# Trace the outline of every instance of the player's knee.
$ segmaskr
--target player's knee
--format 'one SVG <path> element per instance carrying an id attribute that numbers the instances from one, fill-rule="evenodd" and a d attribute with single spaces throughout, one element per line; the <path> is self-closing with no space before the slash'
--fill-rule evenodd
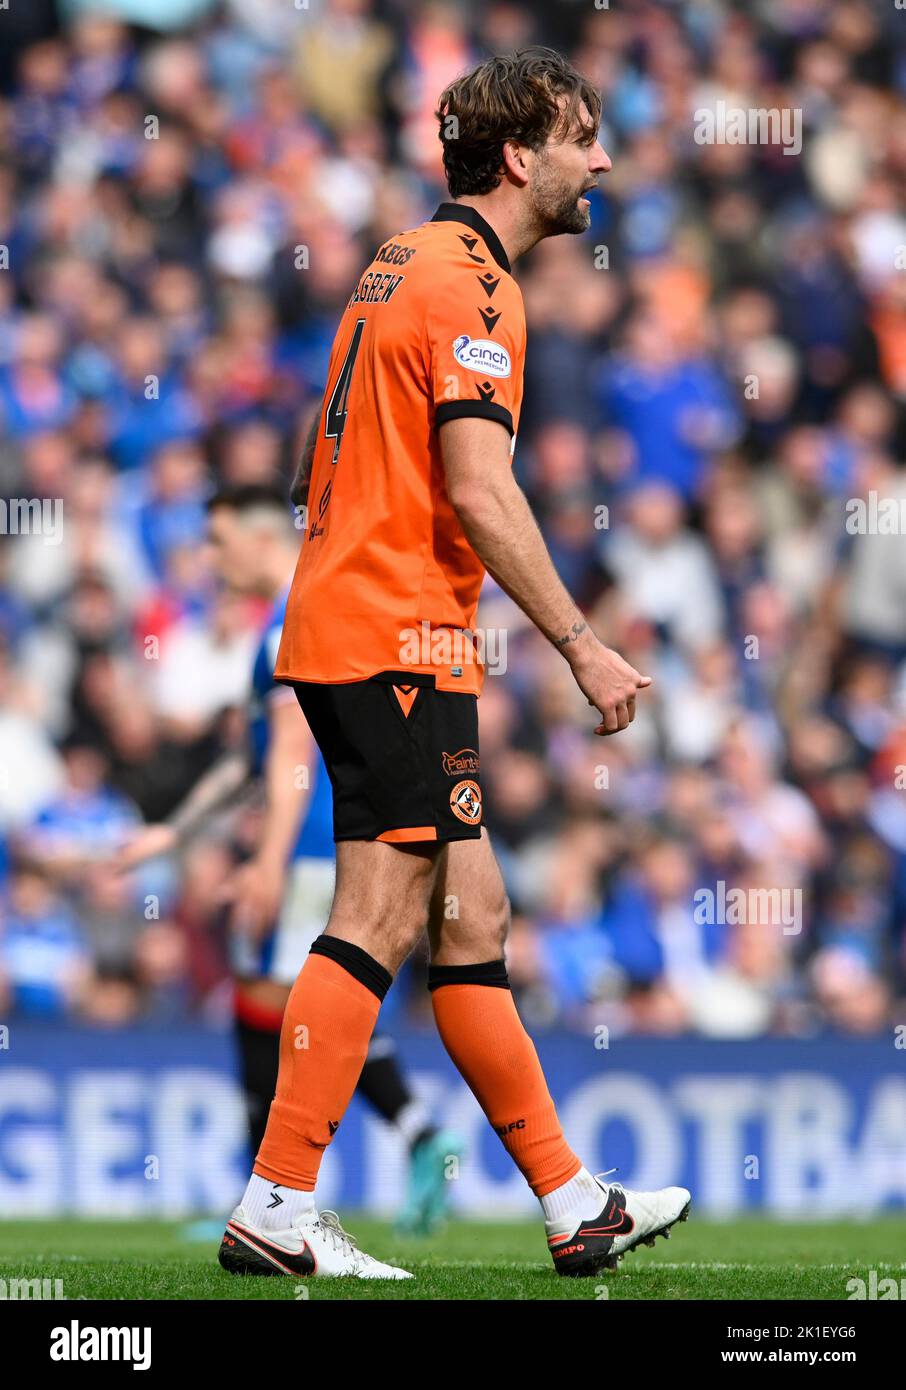
<path id="1" fill-rule="evenodd" d="M 408 913 L 389 914 L 372 916 L 366 913 L 352 917 L 333 912 L 328 923 L 327 933 L 340 936 L 358 946 L 394 973 L 402 964 L 417 944 L 425 929 L 425 922 Z"/>
<path id="2" fill-rule="evenodd" d="M 491 907 L 487 915 L 487 934 L 488 948 L 491 953 L 487 959 L 497 959 L 503 957 L 505 945 L 509 932 L 511 917 L 510 903 L 506 895 L 502 895 Z"/>
<path id="3" fill-rule="evenodd" d="M 425 911 L 417 912 L 402 912 L 397 919 L 393 931 L 393 936 L 396 943 L 396 949 L 401 963 L 411 952 L 421 939 L 426 930 L 427 916 Z"/>

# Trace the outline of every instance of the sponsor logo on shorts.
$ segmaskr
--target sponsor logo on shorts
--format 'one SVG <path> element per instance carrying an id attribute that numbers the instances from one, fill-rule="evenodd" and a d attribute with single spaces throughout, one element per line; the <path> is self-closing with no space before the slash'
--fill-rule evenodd
<path id="1" fill-rule="evenodd" d="M 450 805 L 453 812 L 460 820 L 468 824 L 477 825 L 481 820 L 482 808 L 481 791 L 479 785 L 475 781 L 465 780 L 456 784 L 450 795 Z"/>
<path id="2" fill-rule="evenodd" d="M 443 771 L 450 776 L 461 776 L 467 773 L 478 774 L 480 767 L 480 759 L 475 749 L 464 748 L 452 754 L 443 751 L 442 758 Z"/>

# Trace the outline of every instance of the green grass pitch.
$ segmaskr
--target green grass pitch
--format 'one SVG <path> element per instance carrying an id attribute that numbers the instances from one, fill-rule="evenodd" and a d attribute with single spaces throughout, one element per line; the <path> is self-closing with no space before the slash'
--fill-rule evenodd
<path id="1" fill-rule="evenodd" d="M 752 1219 L 715 1223 L 696 1219 L 694 1211 L 689 1221 L 676 1228 L 671 1238 L 626 1256 L 618 1271 L 589 1281 L 556 1277 L 547 1255 L 541 1223 L 490 1224 L 455 1220 L 429 1241 L 401 1240 L 387 1223 L 344 1215 L 344 1223 L 368 1252 L 412 1270 L 416 1278 L 399 1283 L 344 1280 L 240 1279 L 219 1270 L 216 1237 L 189 1238 L 190 1227 L 175 1222 L 23 1221 L 0 1222 L 0 1279 L 62 1279 L 64 1297 L 151 1300 L 232 1299 L 326 1299 L 529 1300 L 610 1298 L 623 1300 L 718 1299 L 847 1299 L 846 1280 L 876 1271 L 879 1278 L 906 1280 L 906 1219 L 888 1217 L 882 1221 L 799 1224 Z"/>

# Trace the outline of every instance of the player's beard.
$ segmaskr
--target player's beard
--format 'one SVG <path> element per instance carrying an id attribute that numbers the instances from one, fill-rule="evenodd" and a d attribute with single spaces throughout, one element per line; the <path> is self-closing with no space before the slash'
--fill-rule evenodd
<path id="1" fill-rule="evenodd" d="M 542 155 L 536 162 L 534 179 L 532 185 L 532 206 L 536 221 L 544 237 L 569 233 L 579 234 L 587 230 L 590 224 L 590 208 L 579 205 L 579 200 L 589 189 L 585 181 L 578 187 L 571 184 L 554 170 L 549 160 Z"/>

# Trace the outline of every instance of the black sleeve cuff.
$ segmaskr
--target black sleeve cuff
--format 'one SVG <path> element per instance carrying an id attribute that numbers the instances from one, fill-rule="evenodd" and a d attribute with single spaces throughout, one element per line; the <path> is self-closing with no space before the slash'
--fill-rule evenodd
<path id="1" fill-rule="evenodd" d="M 511 413 L 501 405 L 479 399 L 466 399 L 468 400 L 446 401 L 436 405 L 435 424 L 437 428 L 448 421 L 459 418 L 472 417 L 487 419 L 500 423 L 506 428 L 511 436 L 515 433 Z"/>

